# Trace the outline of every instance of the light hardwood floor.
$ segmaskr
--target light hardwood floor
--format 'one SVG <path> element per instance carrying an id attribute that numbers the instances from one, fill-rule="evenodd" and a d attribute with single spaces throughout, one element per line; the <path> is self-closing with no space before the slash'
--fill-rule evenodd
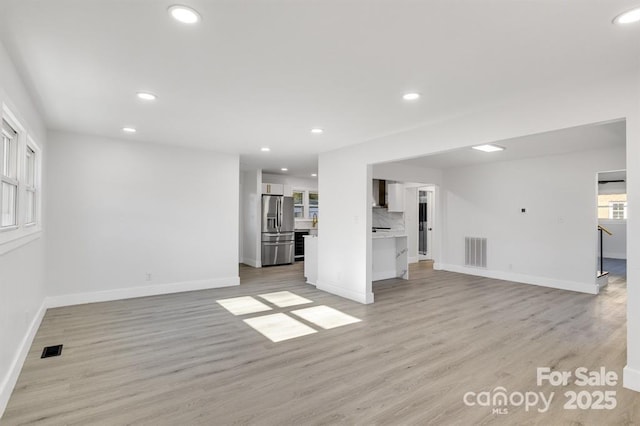
<path id="1" fill-rule="evenodd" d="M 433 270 L 425 264 L 411 266 L 412 281 L 390 280 L 374 284 L 376 304 L 363 305 L 324 293 L 302 282 L 302 264 L 258 269 L 241 267 L 242 286 L 53 309 L 46 314 L 1 423 L 54 425 L 69 424 L 237 425 L 412 424 L 640 424 L 640 394 L 615 386 L 618 407 L 611 411 L 563 410 L 564 391 L 579 390 L 574 384 L 566 387 L 536 386 L 536 366 L 565 370 L 606 367 L 621 376 L 626 357 L 625 282 L 620 279 L 608 286 L 599 297 Z M 361 319 L 360 323 L 319 332 L 274 344 L 241 321 L 264 313 L 235 317 L 216 303 L 217 299 L 279 291 L 287 290 Z M 492 414 L 489 407 L 468 407 L 463 404 L 464 392 L 492 390 L 499 385 L 511 391 L 556 392 L 548 414 L 510 407 L 507 415 Z M 62 357 L 39 359 L 43 346 L 64 343 Z M 289 312 L 293 307 L 268 312 Z"/>

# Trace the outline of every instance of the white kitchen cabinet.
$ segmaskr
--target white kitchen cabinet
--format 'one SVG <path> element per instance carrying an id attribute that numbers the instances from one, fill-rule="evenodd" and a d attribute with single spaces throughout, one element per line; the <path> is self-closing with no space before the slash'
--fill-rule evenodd
<path id="1" fill-rule="evenodd" d="M 293 189 L 291 185 L 283 185 L 283 195 L 285 196 L 292 197 L 293 195 Z"/>
<path id="2" fill-rule="evenodd" d="M 284 186 L 283 184 L 279 184 L 263 183 L 262 186 L 262 192 L 263 194 L 274 195 L 284 195 Z"/>
<path id="3" fill-rule="evenodd" d="M 388 212 L 404 212 L 405 198 L 405 193 L 404 184 L 398 183 L 388 184 L 387 189 L 388 203 Z"/>

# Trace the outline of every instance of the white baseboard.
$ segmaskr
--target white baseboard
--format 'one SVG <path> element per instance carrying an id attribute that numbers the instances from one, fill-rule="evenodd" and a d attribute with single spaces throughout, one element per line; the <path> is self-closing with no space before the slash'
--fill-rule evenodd
<path id="1" fill-rule="evenodd" d="M 627 258 L 627 257 L 626 253 L 609 253 L 605 252 L 604 254 L 603 252 L 604 258 L 609 258 L 626 260 Z"/>
<path id="2" fill-rule="evenodd" d="M 419 258 L 417 257 L 409 257 L 408 259 L 408 263 L 412 264 L 413 263 L 417 263 L 419 262 Z"/>
<path id="3" fill-rule="evenodd" d="M 242 258 L 242 263 L 255 268 L 261 268 L 261 262 L 259 262 L 255 259 Z"/>
<path id="4" fill-rule="evenodd" d="M 640 370 L 632 369 L 628 365 L 624 367 L 623 374 L 623 385 L 625 388 L 640 392 Z"/>
<path id="5" fill-rule="evenodd" d="M 0 384 L 0 418 L 2 417 L 19 376 L 35 336 L 39 328 L 46 311 L 46 304 L 43 302 L 28 328 L 27 332 L 23 338 L 7 373 Z"/>
<path id="6" fill-rule="evenodd" d="M 334 284 L 318 281 L 316 285 L 317 289 L 364 304 L 370 304 L 374 302 L 374 296 L 372 292 L 366 293 L 355 292 Z"/>
<path id="7" fill-rule="evenodd" d="M 434 265 L 434 269 L 446 270 L 447 271 L 490 278 L 521 283 L 571 291 L 590 294 L 598 294 L 599 288 L 595 281 L 595 273 L 594 276 L 594 282 L 590 283 L 586 283 L 562 280 L 545 277 L 534 276 L 522 274 L 465 267 L 464 266 L 445 264 L 438 264 L 437 268 Z"/>
<path id="8" fill-rule="evenodd" d="M 376 271 L 372 272 L 372 281 L 375 281 L 388 279 L 397 278 L 397 273 L 395 269 L 394 270 L 380 271 Z"/>
<path id="9" fill-rule="evenodd" d="M 607 274 L 596 278 L 596 284 L 599 290 L 607 286 L 608 284 L 609 275 Z"/>
<path id="10" fill-rule="evenodd" d="M 50 308 L 100 302 L 167 294 L 225 287 L 240 285 L 240 277 L 229 277 L 227 278 L 221 278 L 193 281 L 174 283 L 152 285 L 93 292 L 77 293 L 47 297 L 45 300 L 45 307 Z"/>

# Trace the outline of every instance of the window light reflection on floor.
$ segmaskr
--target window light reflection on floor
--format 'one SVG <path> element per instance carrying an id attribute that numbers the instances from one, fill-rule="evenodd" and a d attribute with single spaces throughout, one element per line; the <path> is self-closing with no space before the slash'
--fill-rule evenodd
<path id="1" fill-rule="evenodd" d="M 273 342 L 278 342 L 303 336 L 316 333 L 316 330 L 290 317 L 283 313 L 278 313 L 246 319 L 243 321 Z"/>
<path id="2" fill-rule="evenodd" d="M 322 305 L 314 307 L 291 311 L 291 313 L 324 329 L 330 329 L 354 323 L 361 322 L 361 320 L 330 307 Z"/>
<path id="3" fill-rule="evenodd" d="M 215 301 L 236 316 L 272 310 L 272 308 L 250 296 L 246 296 L 242 297 L 238 297 L 226 299 L 222 299 Z"/>
<path id="4" fill-rule="evenodd" d="M 313 303 L 312 301 L 303 297 L 297 295 L 288 291 L 282 291 L 265 294 L 261 294 L 258 296 L 277 306 L 282 308 L 287 307 L 311 303 Z"/>

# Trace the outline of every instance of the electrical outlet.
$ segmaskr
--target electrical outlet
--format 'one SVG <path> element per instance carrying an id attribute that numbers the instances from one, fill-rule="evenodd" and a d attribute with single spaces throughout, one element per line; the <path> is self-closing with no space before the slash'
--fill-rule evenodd
<path id="1" fill-rule="evenodd" d="M 152 274 L 149 272 L 147 272 L 146 275 L 146 281 L 151 281 L 152 279 Z"/>

